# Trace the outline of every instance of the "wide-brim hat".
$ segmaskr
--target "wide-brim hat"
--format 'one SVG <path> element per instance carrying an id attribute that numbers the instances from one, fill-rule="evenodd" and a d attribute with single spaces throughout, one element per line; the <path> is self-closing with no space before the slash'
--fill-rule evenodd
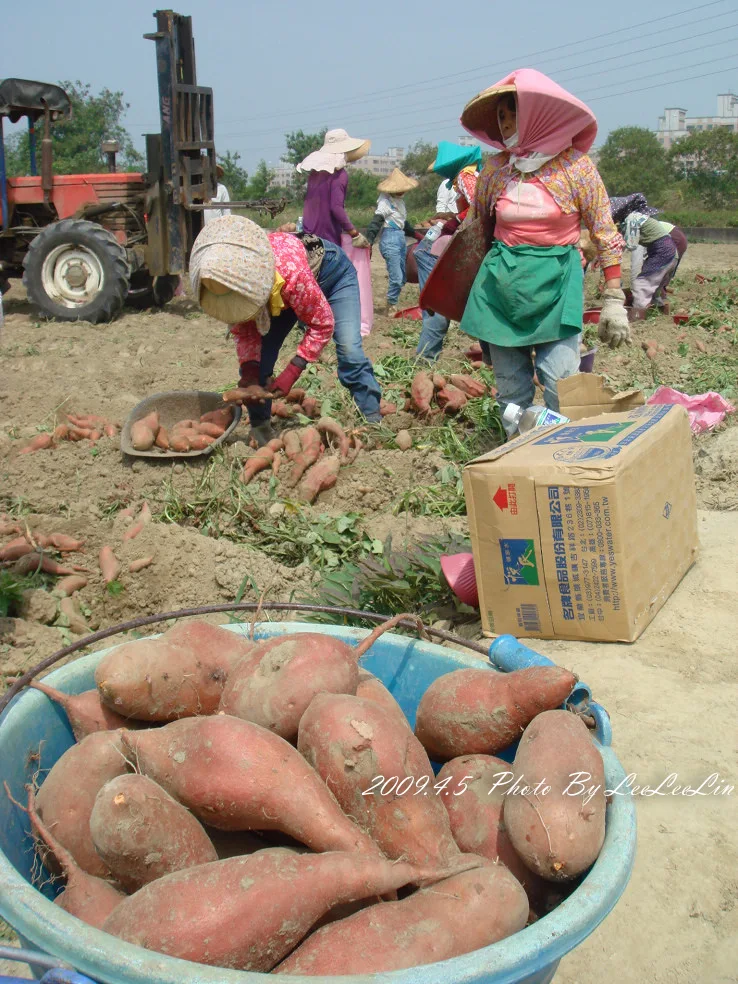
<path id="1" fill-rule="evenodd" d="M 219 164 L 216 164 L 216 174 L 218 178 L 223 178 L 224 176 L 224 171 L 223 167 Z"/>
<path id="2" fill-rule="evenodd" d="M 360 138 L 351 137 L 344 129 L 334 129 L 326 132 L 323 145 L 319 150 L 313 152 L 297 165 L 296 170 L 301 173 L 313 171 L 324 171 L 332 173 L 344 167 L 347 162 L 357 161 L 367 153 L 371 145 L 370 141 Z"/>
<path id="3" fill-rule="evenodd" d="M 378 184 L 378 190 L 383 193 L 390 194 L 402 194 L 410 191 L 418 186 L 418 181 L 402 173 L 399 168 L 395 168 L 388 177 Z"/>
<path id="4" fill-rule="evenodd" d="M 484 90 L 467 103 L 462 112 L 460 120 L 462 126 L 470 132 L 475 134 L 484 133 L 491 140 L 498 143 L 502 143 L 503 139 L 500 131 L 497 110 L 500 99 L 507 94 L 516 92 L 516 86 L 513 84 L 493 85 Z"/>

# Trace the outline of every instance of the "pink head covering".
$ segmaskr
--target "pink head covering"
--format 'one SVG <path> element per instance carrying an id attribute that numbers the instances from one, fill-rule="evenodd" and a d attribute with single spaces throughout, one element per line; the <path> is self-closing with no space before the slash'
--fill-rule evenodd
<path id="1" fill-rule="evenodd" d="M 582 102 L 545 75 L 533 69 L 518 69 L 472 99 L 462 112 L 461 124 L 471 135 L 499 150 L 507 149 L 522 157 L 534 153 L 554 156 L 571 147 L 586 153 L 594 142 L 597 132 L 597 121 L 591 110 Z M 497 106 L 500 96 L 514 89 L 516 97 L 518 142 L 515 147 L 504 148 L 497 118 Z"/>

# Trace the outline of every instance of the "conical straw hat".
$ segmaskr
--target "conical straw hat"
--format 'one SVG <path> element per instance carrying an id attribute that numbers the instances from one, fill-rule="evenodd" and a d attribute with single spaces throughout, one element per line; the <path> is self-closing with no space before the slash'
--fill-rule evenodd
<path id="1" fill-rule="evenodd" d="M 402 194 L 410 191 L 417 187 L 418 183 L 414 178 L 409 177 L 404 174 L 396 167 L 391 174 L 378 185 L 378 191 L 388 194 Z"/>

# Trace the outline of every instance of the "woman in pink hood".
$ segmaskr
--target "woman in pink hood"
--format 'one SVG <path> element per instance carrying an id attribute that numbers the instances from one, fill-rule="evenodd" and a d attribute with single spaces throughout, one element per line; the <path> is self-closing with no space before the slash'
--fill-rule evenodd
<path id="1" fill-rule="evenodd" d="M 587 154 L 595 139 L 598 124 L 589 108 L 542 73 L 521 68 L 477 96 L 464 109 L 460 122 L 469 133 L 498 150 L 487 162 L 479 178 L 469 219 L 484 218 L 493 227 L 493 242 L 477 274 L 461 322 L 461 330 L 481 341 L 486 361 L 494 367 L 500 404 L 532 405 L 535 373 L 544 385 L 545 405 L 558 411 L 557 381 L 578 371 L 583 308 L 583 273 L 578 245 L 582 223 L 588 230 L 606 281 L 598 335 L 612 347 L 631 342 L 620 277 L 622 241 L 612 219 L 608 196 L 596 167 Z"/>

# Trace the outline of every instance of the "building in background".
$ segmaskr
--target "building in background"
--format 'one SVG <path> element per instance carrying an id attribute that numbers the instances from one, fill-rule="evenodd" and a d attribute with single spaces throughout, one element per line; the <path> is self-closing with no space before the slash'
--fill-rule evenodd
<path id="1" fill-rule="evenodd" d="M 659 118 L 658 129 L 655 135 L 665 150 L 669 150 L 677 140 L 692 133 L 716 129 L 722 127 L 727 127 L 738 134 L 738 96 L 731 93 L 717 95 L 717 115 L 710 117 L 687 117 L 687 110 L 682 108 L 665 108 L 664 115 Z"/>
<path id="2" fill-rule="evenodd" d="M 474 147 L 478 146 L 485 150 L 491 149 L 481 143 L 480 141 L 469 134 L 464 134 L 458 138 L 457 143 L 464 147 Z"/>
<path id="3" fill-rule="evenodd" d="M 273 187 L 284 188 L 288 188 L 293 185 L 295 178 L 295 168 L 293 164 L 283 162 L 270 169 L 274 171 L 274 178 L 272 184 Z"/>
<path id="4" fill-rule="evenodd" d="M 366 171 L 373 175 L 380 177 L 386 177 L 396 168 L 400 167 L 404 156 L 404 148 L 394 147 L 388 149 L 385 155 L 366 155 L 357 162 L 349 164 L 350 168 Z"/>

